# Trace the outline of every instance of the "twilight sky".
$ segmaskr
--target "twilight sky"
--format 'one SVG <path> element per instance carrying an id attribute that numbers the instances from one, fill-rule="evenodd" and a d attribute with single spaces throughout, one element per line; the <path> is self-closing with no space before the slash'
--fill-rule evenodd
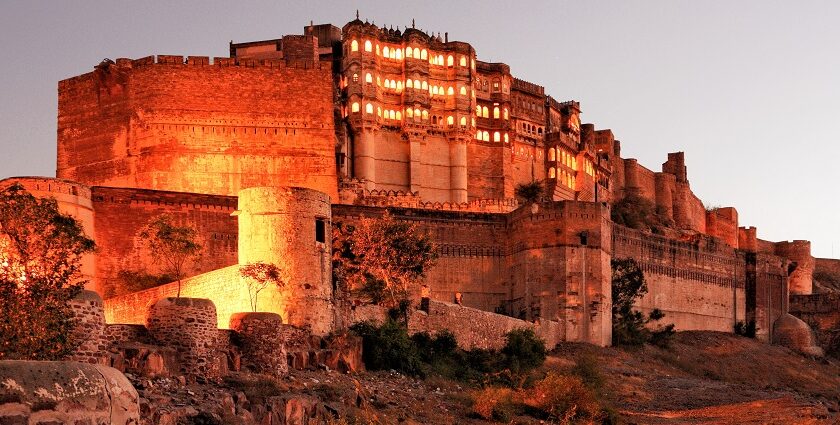
<path id="1" fill-rule="evenodd" d="M 772 240 L 809 239 L 817 257 L 840 257 L 840 201 L 836 184 L 840 183 L 840 138 L 835 127 L 840 111 L 840 1 L 700 1 L 676 0 L 460 2 L 456 1 L 266 1 L 244 2 L 200 1 L 87 1 L 75 2 L 1 0 L 0 5 L 0 35 L 5 53 L 0 65 L 0 178 L 18 175 L 55 176 L 57 81 L 90 71 L 104 58 L 137 58 L 154 54 L 228 56 L 228 41 L 251 41 L 298 33 L 311 21 L 342 26 L 360 10 L 361 18 L 403 29 L 414 17 L 418 27 L 473 44 L 481 60 L 506 62 L 515 76 L 544 86 L 555 99 L 581 101 L 582 121 L 611 129 L 622 144 L 622 157 L 636 157 L 646 167 L 658 172 L 668 152 L 684 150 L 692 189 L 708 205 L 737 207 L 741 226 L 757 226 L 760 238 Z"/>

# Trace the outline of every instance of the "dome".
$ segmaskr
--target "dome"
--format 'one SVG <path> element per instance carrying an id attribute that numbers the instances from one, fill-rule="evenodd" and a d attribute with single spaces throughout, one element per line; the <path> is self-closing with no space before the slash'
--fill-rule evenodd
<path id="1" fill-rule="evenodd" d="M 784 314 L 774 323 L 773 336 L 773 343 L 786 347 L 792 350 L 801 352 L 806 354 L 822 356 L 822 349 L 816 345 L 815 337 L 811 328 L 802 320 L 790 314 Z"/>

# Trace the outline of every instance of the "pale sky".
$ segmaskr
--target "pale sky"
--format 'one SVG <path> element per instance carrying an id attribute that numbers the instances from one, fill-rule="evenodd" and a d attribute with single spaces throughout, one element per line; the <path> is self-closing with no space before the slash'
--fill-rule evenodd
<path id="1" fill-rule="evenodd" d="M 685 151 L 692 190 L 708 205 L 737 207 L 741 226 L 757 226 L 760 239 L 775 240 L 809 239 L 817 257 L 840 257 L 840 202 L 836 185 L 840 180 L 840 138 L 835 127 L 840 115 L 840 1 L 682 1 L 672 0 L 464 2 L 452 1 L 269 1 L 251 2 L 179 1 L 0 1 L 0 35 L 4 52 L 0 65 L 0 178 L 18 175 L 55 176 L 57 80 L 88 72 L 104 58 L 137 58 L 155 54 L 228 56 L 228 43 L 277 38 L 285 34 L 299 34 L 310 21 L 342 26 L 360 10 L 361 18 L 404 29 L 414 17 L 417 27 L 473 44 L 481 60 L 506 62 L 515 76 L 544 86 L 555 99 L 581 101 L 582 121 L 611 129 L 622 144 L 622 157 L 636 157 L 645 166 L 658 172 L 668 152 Z"/>

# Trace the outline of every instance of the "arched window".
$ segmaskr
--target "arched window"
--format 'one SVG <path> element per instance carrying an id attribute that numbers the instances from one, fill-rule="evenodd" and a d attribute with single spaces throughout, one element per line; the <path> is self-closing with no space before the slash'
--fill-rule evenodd
<path id="1" fill-rule="evenodd" d="M 396 111 L 396 120 L 402 120 L 402 115 L 400 111 Z"/>
<path id="2" fill-rule="evenodd" d="M 359 112 L 360 107 L 358 102 L 353 102 L 351 106 L 351 111 L 354 112 Z"/>
<path id="3" fill-rule="evenodd" d="M 398 81 L 397 84 L 397 91 L 400 92 L 402 91 L 403 87 L 402 81 Z"/>
<path id="4" fill-rule="evenodd" d="M 471 124 L 474 128 L 476 126 L 476 122 L 475 117 L 471 117 Z"/>
<path id="5" fill-rule="evenodd" d="M 427 90 L 428 89 L 428 85 L 426 81 L 422 81 L 422 88 L 423 90 Z"/>
<path id="6" fill-rule="evenodd" d="M 372 83 L 373 81 L 371 73 L 367 73 L 365 77 L 365 82 L 368 83 Z"/>
<path id="7" fill-rule="evenodd" d="M 405 57 L 408 58 L 413 57 L 413 51 L 411 47 L 407 47 L 405 53 Z"/>
<path id="8" fill-rule="evenodd" d="M 550 148 L 549 147 L 548 156 L 549 161 L 555 161 L 556 159 L 556 152 L 554 148 Z"/>
<path id="9" fill-rule="evenodd" d="M 452 96 L 454 95 L 454 89 L 453 87 L 449 87 L 447 93 L 447 95 Z"/>
<path id="10" fill-rule="evenodd" d="M 466 117 L 461 117 L 460 120 L 460 125 L 465 127 L 467 122 L 466 121 Z"/>
<path id="11" fill-rule="evenodd" d="M 351 52 L 355 52 L 358 51 L 359 47 L 358 41 L 356 41 L 355 39 L 351 41 Z"/>
<path id="12" fill-rule="evenodd" d="M 447 66 L 449 67 L 453 67 L 454 65 L 454 57 L 451 55 L 449 55 L 447 59 Z"/>
<path id="13" fill-rule="evenodd" d="M 371 52 L 372 50 L 372 44 L 370 40 L 366 40 L 364 46 L 366 52 Z"/>
<path id="14" fill-rule="evenodd" d="M 367 103 L 366 106 L 366 113 L 371 114 L 373 113 L 373 105 L 371 103 Z"/>
<path id="15" fill-rule="evenodd" d="M 554 167 L 550 167 L 549 170 L 549 178 L 556 178 L 556 171 Z"/>
<path id="16" fill-rule="evenodd" d="M 412 118 L 413 116 L 413 110 L 410 108 L 409 107 L 406 111 L 406 117 L 408 118 Z"/>
<path id="17" fill-rule="evenodd" d="M 400 48 L 396 49 L 395 50 L 395 59 L 400 60 L 402 60 L 402 49 Z"/>
<path id="18" fill-rule="evenodd" d="M 420 53 L 420 59 L 423 60 L 427 60 L 428 58 L 428 54 L 426 50 L 427 49 L 422 49 Z"/>
<path id="19" fill-rule="evenodd" d="M 377 85 L 379 86 L 383 85 L 381 83 L 381 79 L 380 76 L 377 76 L 376 79 Z"/>
<path id="20" fill-rule="evenodd" d="M 421 118 L 421 113 L 420 109 L 415 108 L 414 111 L 414 115 L 417 119 Z"/>
<path id="21" fill-rule="evenodd" d="M 487 106 L 483 106 L 485 107 L 482 107 L 482 117 L 487 118 L 489 118 L 489 110 Z"/>
<path id="22" fill-rule="evenodd" d="M 406 82 L 406 88 L 413 88 L 413 80 L 409 79 L 407 79 Z"/>
<path id="23" fill-rule="evenodd" d="M 415 79 L 414 82 L 414 88 L 417 89 L 421 89 L 421 84 L 419 80 Z"/>
<path id="24" fill-rule="evenodd" d="M 482 133 L 479 129 L 476 134 L 476 138 L 477 140 L 481 140 Z"/>
<path id="25" fill-rule="evenodd" d="M 501 142 L 501 136 L 500 132 L 496 131 L 498 132 L 494 132 L 493 139 L 494 142 Z"/>
<path id="26" fill-rule="evenodd" d="M 476 116 L 481 116 L 481 107 L 480 105 L 476 105 Z"/>
<path id="27" fill-rule="evenodd" d="M 487 131 L 483 131 L 482 134 L 482 140 L 486 142 L 489 142 L 490 138 L 489 136 L 489 132 Z"/>
<path id="28" fill-rule="evenodd" d="M 381 107 L 377 107 L 377 115 L 380 117 L 382 117 L 382 111 Z"/>
<path id="29" fill-rule="evenodd" d="M 465 56 L 461 56 L 459 62 L 460 66 L 462 66 L 462 67 L 467 65 L 466 61 L 466 57 Z"/>
<path id="30" fill-rule="evenodd" d="M 380 47 L 377 43 L 375 47 L 375 52 L 378 57 L 380 54 Z"/>
<path id="31" fill-rule="evenodd" d="M 423 120 L 428 120 L 428 112 L 427 110 L 423 110 L 422 112 L 422 116 Z"/>
<path id="32" fill-rule="evenodd" d="M 471 67 L 474 71 L 475 69 L 475 60 L 473 59 L 471 59 Z"/>
<path id="33" fill-rule="evenodd" d="M 537 131 L 538 135 L 542 135 L 543 130 L 540 126 Z"/>
<path id="34" fill-rule="evenodd" d="M 500 118 L 500 110 L 498 107 L 494 107 L 493 112 L 493 118 L 496 119 Z"/>
<path id="35" fill-rule="evenodd" d="M 352 81 L 355 83 L 358 83 L 359 78 L 357 73 L 354 73 L 352 77 Z"/>
<path id="36" fill-rule="evenodd" d="M 389 79 L 385 79 L 384 86 L 386 88 L 390 88 L 391 84 Z"/>
<path id="37" fill-rule="evenodd" d="M 504 135 L 504 141 L 505 143 L 509 143 L 509 136 L 506 132 Z"/>
<path id="38" fill-rule="evenodd" d="M 443 64 L 444 66 L 444 59 L 443 55 L 438 55 L 437 64 L 442 66 Z"/>
<path id="39" fill-rule="evenodd" d="M 430 92 L 435 95 L 438 94 L 438 90 L 437 86 L 432 86 Z"/>
<path id="40" fill-rule="evenodd" d="M 448 116 L 447 119 L 447 124 L 450 125 L 454 125 L 454 117 L 452 116 Z"/>
<path id="41" fill-rule="evenodd" d="M 389 57 L 390 51 L 389 47 L 388 46 L 384 46 L 383 49 L 383 56 L 387 57 L 385 58 Z"/>
<path id="42" fill-rule="evenodd" d="M 392 120 L 396 119 L 396 112 L 394 110 L 390 110 L 389 112 L 389 116 Z"/>
<path id="43" fill-rule="evenodd" d="M 462 95 L 466 95 L 467 93 L 466 87 L 464 86 L 463 85 L 460 89 L 460 94 Z"/>
<path id="44" fill-rule="evenodd" d="M 504 108 L 503 113 L 503 118 L 506 120 L 510 119 L 509 118 L 508 109 L 506 108 Z"/>
<path id="45" fill-rule="evenodd" d="M 421 58 L 420 49 L 416 47 L 415 47 L 413 50 L 413 57 L 417 59 L 423 59 Z"/>

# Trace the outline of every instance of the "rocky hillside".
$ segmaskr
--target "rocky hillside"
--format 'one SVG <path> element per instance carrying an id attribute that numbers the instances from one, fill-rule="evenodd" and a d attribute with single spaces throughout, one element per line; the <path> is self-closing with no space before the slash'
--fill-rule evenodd
<path id="1" fill-rule="evenodd" d="M 840 365 L 836 361 L 807 358 L 783 348 L 728 334 L 709 332 L 684 332 L 679 334 L 669 349 L 647 346 L 635 349 L 600 348 L 582 344 L 563 344 L 551 353 L 536 375 L 552 372 L 571 375 L 584 373 L 586 380 L 595 382 L 598 402 L 614 411 L 624 424 L 830 424 L 840 422 Z M 141 410 L 147 424 L 269 424 L 306 423 L 373 424 L 409 423 L 424 424 L 462 424 L 489 423 L 473 412 L 473 401 L 479 390 L 466 384 L 432 376 L 422 380 L 392 372 L 367 372 L 351 375 L 321 369 L 316 371 L 294 371 L 289 379 L 278 382 L 268 378 L 250 375 L 237 375 L 218 385 L 185 386 L 173 380 L 144 380 L 130 377 L 141 394 Z M 546 423 L 526 410 L 514 410 L 506 423 Z"/>

